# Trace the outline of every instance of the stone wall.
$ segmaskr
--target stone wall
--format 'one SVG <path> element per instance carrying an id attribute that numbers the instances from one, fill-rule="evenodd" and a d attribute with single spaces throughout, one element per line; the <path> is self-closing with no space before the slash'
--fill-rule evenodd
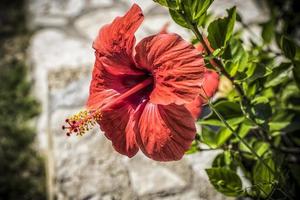
<path id="1" fill-rule="evenodd" d="M 87 98 L 92 66 L 94 61 L 94 53 L 92 47 L 92 42 L 101 26 L 112 21 L 117 16 L 123 15 L 134 1 L 123 0 L 30 0 L 29 7 L 31 20 L 30 27 L 36 31 L 32 38 L 28 55 L 29 61 L 33 68 L 33 77 L 35 81 L 35 92 L 41 103 L 43 111 L 38 120 L 38 141 L 39 147 L 45 154 L 47 158 L 47 167 L 49 198 L 83 200 L 141 199 L 174 200 L 220 200 L 226 198 L 216 192 L 208 182 L 204 169 L 209 166 L 212 159 L 217 152 L 201 153 L 187 156 L 179 162 L 162 163 L 151 161 L 140 153 L 131 160 L 116 153 L 111 146 L 110 141 L 105 138 L 98 128 L 82 137 L 67 137 L 61 129 L 64 119 L 82 108 Z M 145 21 L 137 33 L 137 41 L 146 36 L 158 32 L 165 23 L 170 22 L 169 31 L 178 33 L 188 39 L 192 35 L 172 22 L 166 10 L 158 6 L 150 0 L 135 0 L 143 9 L 145 16 Z M 221 13 L 232 4 L 238 4 L 244 10 L 252 10 L 246 15 L 246 20 L 251 20 L 259 16 L 259 12 L 251 0 L 232 1 L 216 0 L 214 9 L 217 13 Z"/>

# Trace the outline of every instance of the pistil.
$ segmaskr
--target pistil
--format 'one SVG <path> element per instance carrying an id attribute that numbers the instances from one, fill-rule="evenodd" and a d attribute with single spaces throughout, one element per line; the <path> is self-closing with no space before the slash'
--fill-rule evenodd
<path id="1" fill-rule="evenodd" d="M 102 111 L 120 103 L 123 100 L 134 94 L 144 88 L 148 86 L 153 83 L 153 80 L 150 76 L 149 78 L 140 83 L 136 85 L 132 88 L 122 94 L 112 101 L 105 105 L 101 108 Z"/>
<path id="2" fill-rule="evenodd" d="M 111 107 L 120 103 L 127 98 L 132 95 L 148 86 L 153 83 L 153 81 L 152 77 L 149 77 L 149 78 L 140 83 L 139 83 L 116 98 L 112 101 L 108 103 L 96 110 L 90 111 L 87 110 L 81 111 L 77 114 L 74 115 L 67 119 L 66 120 L 67 126 L 62 126 L 62 129 L 67 131 L 66 135 L 69 136 L 74 133 L 77 135 L 82 135 L 86 132 L 90 130 L 95 125 L 97 121 L 101 120 L 101 113 L 105 110 L 111 108 Z"/>

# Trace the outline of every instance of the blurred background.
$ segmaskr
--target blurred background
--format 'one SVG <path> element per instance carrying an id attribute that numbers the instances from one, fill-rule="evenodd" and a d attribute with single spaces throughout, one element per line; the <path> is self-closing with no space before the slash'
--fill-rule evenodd
<path id="1" fill-rule="evenodd" d="M 175 24 L 169 16 L 167 10 L 156 4 L 151 0 L 14 0 L 1 0 L 0 9 L 0 192 L 0 199 L 7 200 L 71 199 L 90 200 L 136 199 L 179 200 L 214 200 L 229 199 L 216 192 L 209 183 L 204 169 L 209 166 L 217 151 L 203 152 L 185 156 L 180 162 L 160 163 L 149 160 L 140 153 L 130 160 L 114 151 L 109 140 L 105 139 L 98 129 L 81 137 L 67 137 L 61 129 L 65 118 L 82 109 L 87 98 L 89 85 L 94 59 L 94 52 L 91 45 L 100 27 L 110 22 L 117 16 L 123 15 L 135 1 L 143 8 L 145 20 L 136 34 L 138 41 L 144 37 L 157 32 L 169 21 L 169 31 L 178 33 L 186 39 L 190 39 L 192 34 Z M 246 24 L 259 24 L 269 19 L 270 9 L 285 9 L 281 0 L 269 1 L 269 5 L 263 1 L 241 0 L 215 0 L 211 10 L 217 15 L 223 15 L 226 9 L 233 5 L 237 6 Z M 289 11 L 282 12 L 282 17 L 292 21 L 286 29 L 287 33 L 294 36 L 300 33 L 295 28 L 300 22 L 293 15 L 297 10 L 296 1 L 284 1 L 290 2 Z M 260 32 L 259 27 L 253 26 L 254 32 Z"/>

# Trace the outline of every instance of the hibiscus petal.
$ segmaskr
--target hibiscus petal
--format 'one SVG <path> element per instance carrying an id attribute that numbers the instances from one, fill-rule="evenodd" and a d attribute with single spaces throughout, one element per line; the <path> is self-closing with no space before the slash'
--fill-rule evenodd
<path id="1" fill-rule="evenodd" d="M 209 70 L 204 74 L 204 78 L 202 84 L 202 89 L 200 95 L 202 98 L 202 102 L 205 103 L 207 102 L 207 98 L 209 98 L 213 96 L 217 90 L 218 89 L 219 81 L 219 77 L 218 73 L 212 70 Z"/>
<path id="2" fill-rule="evenodd" d="M 92 75 L 92 79 L 90 84 L 90 88 L 88 100 L 86 104 L 86 105 L 89 110 L 93 110 L 98 109 L 110 101 L 114 98 L 119 95 L 119 93 L 112 89 L 110 89 L 105 86 L 105 82 L 103 78 L 103 74 L 101 70 L 101 63 L 96 61 L 94 67 Z"/>
<path id="3" fill-rule="evenodd" d="M 133 118 L 134 110 L 132 106 L 129 102 L 121 102 L 107 109 L 101 111 L 101 118 L 98 122 L 106 137 L 111 140 L 114 148 L 120 153 L 129 157 L 133 156 L 138 152 L 138 147 L 135 141 L 134 124 Z M 100 110 L 104 106 L 109 103 L 113 101 L 121 95 L 120 93 L 113 89 L 107 89 L 110 82 L 106 82 L 103 78 L 105 75 L 101 63 L 96 61 L 95 66 L 93 72 L 92 79 L 90 87 L 90 94 L 87 102 L 87 106 L 89 110 Z M 112 79 L 112 82 L 118 81 Z M 112 78 L 115 76 L 110 76 Z"/>
<path id="4" fill-rule="evenodd" d="M 185 106 L 190 112 L 196 121 L 200 116 L 202 111 L 202 105 L 206 103 L 207 103 L 207 98 L 209 98 L 213 96 L 217 90 L 218 88 L 219 80 L 219 76 L 217 72 L 210 70 L 208 70 L 208 71 L 204 73 L 204 77 L 202 85 L 202 90 L 200 93 L 200 95 L 195 98 L 192 102 L 185 105 Z"/>
<path id="5" fill-rule="evenodd" d="M 193 120 L 197 120 L 201 114 L 202 111 L 202 107 L 203 101 L 201 96 L 197 96 L 192 102 L 185 105 L 185 106 L 189 111 L 193 117 L 195 119 Z"/>
<path id="6" fill-rule="evenodd" d="M 93 44 L 93 48 L 97 51 L 96 55 L 101 62 L 106 71 L 114 75 L 129 74 L 140 74 L 141 72 L 137 70 L 134 65 L 133 56 L 132 58 L 133 47 L 135 43 L 135 38 L 134 34 L 142 22 L 144 18 L 141 8 L 137 5 L 135 3 L 128 12 L 122 17 L 117 17 L 112 23 L 105 26 L 101 28 L 97 37 Z"/>
<path id="7" fill-rule="evenodd" d="M 149 102 L 145 102 L 139 110 L 143 110 L 142 111 L 139 117 L 139 121 L 136 127 L 137 131 L 136 132 L 136 140 L 141 150 L 150 158 L 154 160 L 161 161 L 168 161 L 177 160 L 181 159 L 185 152 L 189 149 L 190 145 L 194 139 L 196 131 L 193 118 L 187 109 L 183 106 L 173 104 L 165 106 L 153 104 Z"/>
<path id="8" fill-rule="evenodd" d="M 134 110 L 129 103 L 123 102 L 103 111 L 101 118 L 98 122 L 101 128 L 104 132 L 107 138 L 112 141 L 112 144 L 116 151 L 120 153 L 129 157 L 133 156 L 137 153 L 139 149 L 136 142 L 134 129 L 133 129 L 135 121 L 134 120 Z"/>
<path id="9" fill-rule="evenodd" d="M 156 34 L 158 35 L 151 36 L 144 39 L 136 46 L 136 51 L 135 60 L 138 68 L 144 69 L 152 73 L 155 82 L 154 89 L 150 96 L 150 102 L 157 104 L 167 105 L 173 103 L 180 105 L 193 101 L 200 92 L 200 84 L 203 77 L 203 74 L 206 70 L 204 66 L 204 60 L 196 49 L 192 45 L 185 41 L 177 34 Z"/>

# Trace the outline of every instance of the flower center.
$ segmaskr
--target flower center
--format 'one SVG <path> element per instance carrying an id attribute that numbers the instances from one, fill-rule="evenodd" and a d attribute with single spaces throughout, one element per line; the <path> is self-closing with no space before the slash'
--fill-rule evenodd
<path id="1" fill-rule="evenodd" d="M 128 90 L 118 97 L 111 102 L 105 105 L 101 108 L 102 111 L 108 108 L 109 108 L 114 105 L 118 104 L 125 99 L 141 90 L 142 89 L 148 86 L 153 83 L 153 81 L 152 77 L 146 78 L 143 82 L 139 83 L 130 89 Z"/>
<path id="2" fill-rule="evenodd" d="M 91 111 L 85 110 L 78 113 L 66 119 L 67 126 L 62 125 L 62 129 L 67 131 L 66 135 L 69 136 L 73 133 L 76 133 L 76 135 L 82 135 L 86 132 L 90 130 L 96 123 L 97 121 L 101 120 L 102 115 L 101 114 L 104 110 L 109 108 L 120 103 L 121 102 L 125 99 L 140 91 L 148 86 L 153 83 L 153 79 L 154 78 L 150 77 L 139 83 L 116 98 L 112 101 L 106 104 L 97 110 Z"/>

